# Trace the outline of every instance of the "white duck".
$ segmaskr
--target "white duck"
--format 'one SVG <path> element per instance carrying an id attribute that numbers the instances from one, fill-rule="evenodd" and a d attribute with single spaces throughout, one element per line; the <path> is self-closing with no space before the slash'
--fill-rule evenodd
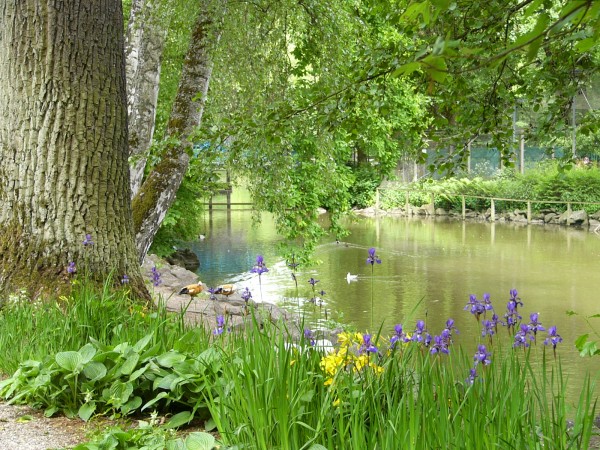
<path id="1" fill-rule="evenodd" d="M 346 278 L 348 284 L 349 284 L 353 281 L 357 281 L 358 279 L 358 275 L 354 275 L 349 272 L 348 271 Z"/>

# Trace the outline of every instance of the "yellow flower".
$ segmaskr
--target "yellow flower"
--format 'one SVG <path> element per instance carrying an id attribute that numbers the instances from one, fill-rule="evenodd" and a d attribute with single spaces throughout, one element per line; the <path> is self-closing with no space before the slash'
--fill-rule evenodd
<path id="1" fill-rule="evenodd" d="M 296 362 L 296 360 L 291 360 L 290 363 L 290 367 L 294 365 Z"/>
<path id="2" fill-rule="evenodd" d="M 338 342 L 341 346 L 342 348 L 346 348 L 352 345 L 352 339 L 350 335 L 346 332 L 343 332 L 338 335 Z"/>
<path id="3" fill-rule="evenodd" d="M 354 363 L 355 367 L 355 371 L 361 371 L 365 366 L 369 364 L 369 359 L 367 355 L 363 354 L 355 358 Z"/>
<path id="4" fill-rule="evenodd" d="M 333 402 L 333 406 L 336 407 L 340 405 L 341 401 L 339 398 L 337 399 Z"/>
<path id="5" fill-rule="evenodd" d="M 333 384 L 333 378 L 329 378 L 324 382 L 324 386 L 329 386 Z"/>

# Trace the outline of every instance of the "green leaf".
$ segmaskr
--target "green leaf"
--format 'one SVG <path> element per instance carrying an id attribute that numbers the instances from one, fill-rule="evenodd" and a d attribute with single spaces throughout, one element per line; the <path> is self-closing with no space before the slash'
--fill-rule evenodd
<path id="1" fill-rule="evenodd" d="M 187 437 L 185 441 L 186 449 L 191 450 L 212 450 L 215 445 L 215 438 L 211 434 L 202 432 L 191 432 Z"/>
<path id="2" fill-rule="evenodd" d="M 139 353 L 145 348 L 151 340 L 153 336 L 152 332 L 141 339 L 133 346 L 133 350 Z"/>
<path id="3" fill-rule="evenodd" d="M 178 439 L 173 439 L 166 442 L 166 450 L 186 450 L 186 448 L 185 444 L 181 438 L 176 438 Z"/>
<path id="4" fill-rule="evenodd" d="M 96 381 L 104 377 L 107 373 L 107 369 L 105 365 L 96 361 L 92 361 L 84 366 L 83 371 L 84 375 L 91 381 Z"/>
<path id="5" fill-rule="evenodd" d="M 137 365 L 139 360 L 139 354 L 135 353 L 134 353 L 126 359 L 120 369 L 120 373 L 124 375 L 130 375 L 133 371 Z"/>
<path id="6" fill-rule="evenodd" d="M 82 362 L 83 358 L 78 352 L 74 351 L 70 351 L 66 352 L 60 352 L 56 354 L 55 359 L 58 365 L 62 368 L 66 370 L 71 372 L 75 372 L 79 367 Z"/>
<path id="7" fill-rule="evenodd" d="M 213 418 L 211 416 L 204 424 L 204 429 L 207 431 L 211 431 L 217 428 L 217 425 Z"/>
<path id="8" fill-rule="evenodd" d="M 192 411 L 183 411 L 179 413 L 171 417 L 171 418 L 165 425 L 166 428 L 177 428 L 188 423 L 192 420 L 193 416 Z"/>
<path id="9" fill-rule="evenodd" d="M 77 352 L 81 355 L 82 359 L 82 363 L 85 364 L 89 362 L 95 355 L 97 351 L 95 347 L 91 344 L 89 344 L 89 343 L 85 345 Z"/>
<path id="10" fill-rule="evenodd" d="M 328 449 L 320 444 L 314 444 L 307 450 L 328 450 Z"/>
<path id="11" fill-rule="evenodd" d="M 186 359 L 185 355 L 172 351 L 158 356 L 156 359 L 157 363 L 163 367 L 169 367 L 167 368 L 173 367 L 174 363 L 180 362 Z"/>
<path id="12" fill-rule="evenodd" d="M 84 404 L 79 408 L 78 415 L 82 420 L 87 422 L 96 410 L 96 403 L 92 401 Z"/>
<path id="13" fill-rule="evenodd" d="M 588 51 L 593 47 L 595 46 L 598 41 L 594 38 L 590 37 L 577 42 L 575 45 L 575 49 L 579 52 L 583 53 Z"/>
<path id="14" fill-rule="evenodd" d="M 400 66 L 393 71 L 391 75 L 393 77 L 397 77 L 403 75 L 408 75 L 419 69 L 421 66 L 419 62 L 412 62 Z"/>
<path id="15" fill-rule="evenodd" d="M 166 397 L 168 397 L 169 394 L 168 393 L 163 391 L 164 392 L 161 392 L 155 397 L 151 400 L 146 403 L 141 409 L 142 410 L 146 409 L 148 407 L 153 405 L 157 402 Z"/>
<path id="16" fill-rule="evenodd" d="M 18 417 L 16 420 L 17 423 L 25 423 L 29 422 L 33 420 L 33 416 L 29 415 L 25 415 Z"/>

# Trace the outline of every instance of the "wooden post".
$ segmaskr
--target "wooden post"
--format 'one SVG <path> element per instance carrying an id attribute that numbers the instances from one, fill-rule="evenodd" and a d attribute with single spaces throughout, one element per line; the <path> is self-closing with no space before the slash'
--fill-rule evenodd
<path id="1" fill-rule="evenodd" d="M 530 224 L 531 222 L 531 201 L 527 201 L 527 223 Z"/>
<path id="2" fill-rule="evenodd" d="M 466 204 L 465 197 L 466 196 L 462 195 L 462 219 L 465 220 L 466 218 Z"/>
<path id="3" fill-rule="evenodd" d="M 491 222 L 495 222 L 495 202 L 494 198 L 491 198 L 491 216 L 490 218 Z"/>
<path id="4" fill-rule="evenodd" d="M 380 193 L 379 189 L 376 189 L 375 207 L 378 211 L 380 207 Z"/>
<path id="5" fill-rule="evenodd" d="M 570 225 L 570 217 L 572 213 L 571 205 L 570 201 L 568 204 L 567 202 L 567 220 L 566 222 L 567 226 Z"/>
<path id="6" fill-rule="evenodd" d="M 431 212 L 432 216 L 435 216 L 435 193 L 432 192 L 431 195 Z"/>
<path id="7" fill-rule="evenodd" d="M 406 213 L 407 217 L 409 214 L 409 206 L 410 208 L 409 199 L 409 192 L 407 191 L 405 191 L 405 205 Z"/>
<path id="8" fill-rule="evenodd" d="M 213 200 L 212 195 L 209 200 L 209 211 L 212 211 L 213 205 L 212 206 Z"/>

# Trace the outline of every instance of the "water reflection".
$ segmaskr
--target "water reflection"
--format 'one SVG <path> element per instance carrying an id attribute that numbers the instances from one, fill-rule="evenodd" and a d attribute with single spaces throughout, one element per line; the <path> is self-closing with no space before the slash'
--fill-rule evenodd
<path id="1" fill-rule="evenodd" d="M 448 318 L 454 318 L 461 333 L 458 341 L 471 345 L 480 332 L 477 322 L 464 308 L 471 293 L 479 297 L 488 292 L 499 316 L 504 314 L 510 288 L 516 288 L 525 304 L 521 314 L 528 323 L 529 313 L 537 312 L 544 326 L 557 325 L 564 342 L 560 351 L 567 374 L 580 376 L 582 369 L 600 370 L 600 359 L 580 359 L 573 345 L 575 338 L 587 331 L 582 315 L 599 314 L 597 262 L 600 258 L 600 237 L 592 233 L 556 227 L 421 220 L 388 217 L 361 220 L 347 224 L 351 232 L 344 242 L 336 243 L 333 238 L 322 243 L 315 256 L 322 264 L 313 268 L 299 268 L 297 292 L 288 268 L 277 254 L 278 239 L 272 221 L 267 215 L 259 226 L 252 227 L 251 212 L 216 212 L 205 217 L 205 239 L 190 244 L 201 260 L 200 277 L 208 286 L 234 281 L 242 289 L 247 286 L 252 290 L 254 298 L 272 302 L 284 302 L 290 305 L 306 304 L 313 295 L 308 279 L 312 277 L 320 280 L 316 287 L 325 291 L 325 308 L 342 321 L 365 331 L 369 327 L 371 294 L 375 302 L 374 324 L 383 324 L 383 334 L 388 334 L 396 323 L 402 323 L 410 330 L 418 319 L 425 319 L 432 334 L 439 333 Z M 257 254 L 263 254 L 271 271 L 263 276 L 260 284 L 257 276 L 249 273 Z M 366 262 L 368 248 L 374 246 L 383 263 L 372 268 Z M 358 275 L 357 282 L 347 283 L 347 272 Z M 572 309 L 581 316 L 570 317 L 565 314 Z M 318 318 L 320 309 L 312 308 Z"/>

